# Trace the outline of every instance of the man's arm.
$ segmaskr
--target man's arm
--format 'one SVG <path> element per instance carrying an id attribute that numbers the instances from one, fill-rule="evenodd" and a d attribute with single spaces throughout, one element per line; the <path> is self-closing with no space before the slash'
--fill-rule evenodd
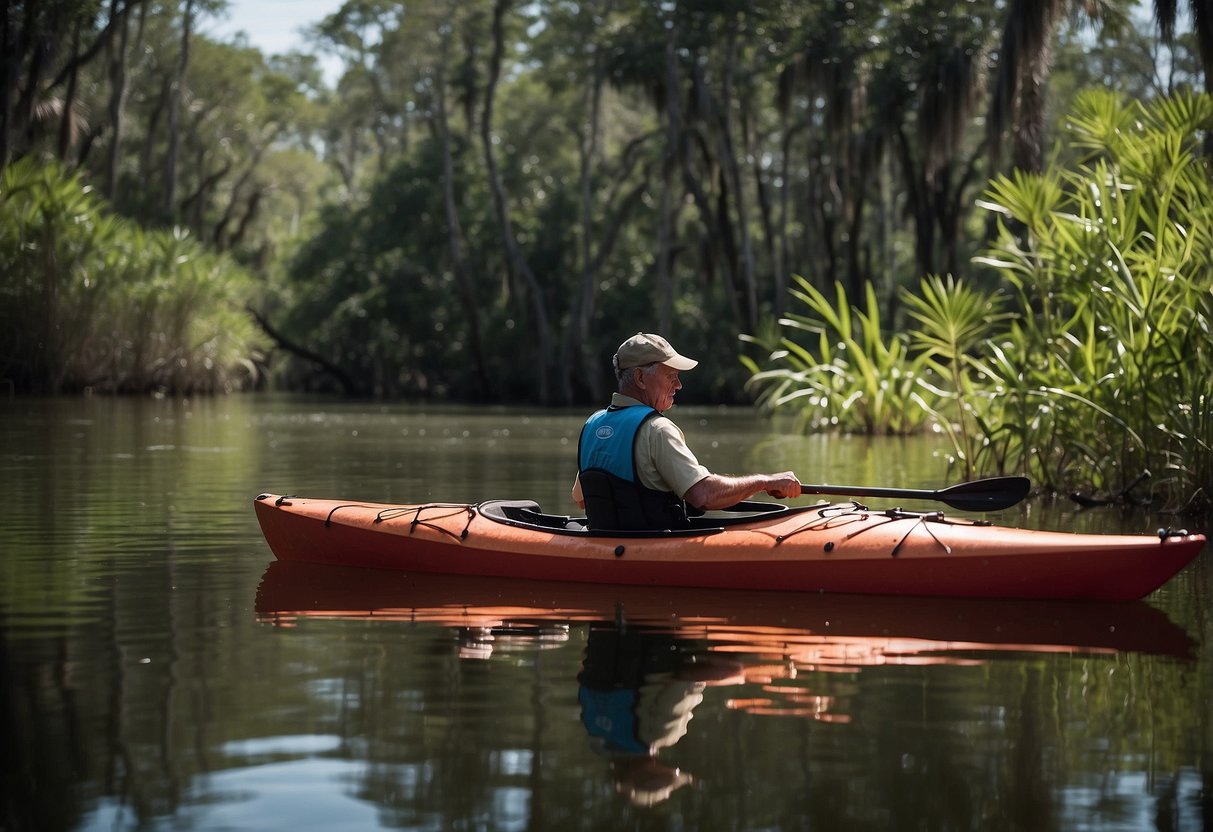
<path id="1" fill-rule="evenodd" d="M 693 507 L 706 510 L 713 510 L 726 508 L 757 494 L 763 492 L 778 499 L 791 499 L 801 496 L 801 487 L 797 476 L 791 471 L 772 475 L 756 474 L 737 477 L 711 474 L 695 483 L 684 495 L 684 500 Z"/>

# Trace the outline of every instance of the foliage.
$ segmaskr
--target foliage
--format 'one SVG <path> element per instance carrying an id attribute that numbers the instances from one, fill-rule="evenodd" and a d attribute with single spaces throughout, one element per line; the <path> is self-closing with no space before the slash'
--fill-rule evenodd
<path id="1" fill-rule="evenodd" d="M 870 286 L 867 314 L 852 310 L 841 288 L 834 304 L 803 282 L 795 295 L 812 313 L 780 321 L 787 335 L 768 334 L 758 342 L 779 345 L 763 367 L 747 362 L 766 405 L 828 414 L 810 422 L 869 432 L 919 428 L 929 421 L 949 436 L 965 475 L 1022 472 L 1047 489 L 1092 488 L 1105 494 L 1120 495 L 1146 471 L 1159 498 L 1172 505 L 1213 494 L 1213 387 L 1207 370 L 1213 357 L 1213 206 L 1207 191 L 1211 164 L 1200 145 L 1213 123 L 1213 100 L 1186 91 L 1144 106 L 1098 89 L 1078 95 L 1066 126 L 1071 165 L 1056 164 L 1043 174 L 1000 176 L 991 182 L 981 206 L 996 213 L 998 233 L 987 252 L 974 261 L 997 272 L 1012 295 L 983 294 L 952 278 L 924 278 L 917 293 L 901 293 L 909 321 L 904 334 L 881 335 Z M 818 335 L 815 351 L 800 345 L 793 337 L 797 329 Z M 875 420 L 866 414 L 888 407 L 897 412 Z M 903 394 L 889 398 L 882 381 Z"/>
<path id="2" fill-rule="evenodd" d="M 985 384 L 998 392 L 987 413 L 991 432 L 1017 422 L 1031 429 L 1015 452 L 1000 460 L 1000 467 L 1031 471 L 1046 485 L 1082 484 L 1116 494 L 1145 471 L 1152 472 L 1154 487 L 1173 503 L 1181 498 L 1212 493 L 1209 363 L 1213 356 L 1213 203 L 1207 194 L 1211 163 L 1199 145 L 1213 124 L 1213 105 L 1208 96 L 1183 92 L 1147 105 L 1123 100 L 1111 92 L 1091 90 L 1078 97 L 1067 126 L 1071 146 L 1083 155 L 1073 165 L 1018 179 L 1001 177 L 993 182 L 982 205 L 1000 214 L 999 235 L 989 253 L 978 260 L 1000 272 L 1017 293 L 1018 307 L 1026 312 L 982 368 Z"/>
<path id="3" fill-rule="evenodd" d="M 989 441 L 1002 433 L 986 423 L 979 401 L 989 396 L 974 380 L 973 369 L 981 367 L 975 356 L 988 334 L 1012 315 L 1001 311 L 1003 300 L 1001 295 L 986 295 L 949 276 L 945 278 L 934 276 L 922 280 L 918 294 L 902 290 L 908 316 L 919 324 L 910 330 L 910 337 L 931 372 L 921 374 L 919 384 L 930 389 L 951 407 L 946 412 L 934 411 L 936 425 L 948 435 L 967 474 L 972 475 L 978 455 L 978 431 L 985 436 L 982 452 L 999 447 Z M 944 381 L 942 390 L 930 384 L 931 377 Z"/>
<path id="4" fill-rule="evenodd" d="M 155 4 L 140 2 L 69 2 L 18 5 L 6 23 L 14 69 L 5 75 L 12 117 L 0 124 L 0 167 L 16 158 L 53 156 L 69 170 L 81 169 L 98 192 L 111 200 L 117 212 L 151 227 L 186 227 L 193 237 L 246 263 L 265 264 L 285 241 L 299 233 L 300 217 L 328 196 L 333 174 L 319 159 L 318 130 L 323 118 L 314 58 L 287 55 L 271 60 L 241 40 L 224 44 L 198 34 L 208 17 L 220 12 L 225 3 L 215 0 Z"/>
<path id="5" fill-rule="evenodd" d="M 851 306 L 843 285 L 837 284 L 833 302 L 802 277 L 794 277 L 799 287 L 791 294 L 808 309 L 808 314 L 789 314 L 761 338 L 745 337 L 769 350 L 767 361 L 777 366 L 763 371 L 754 360 L 743 356 L 743 362 L 752 374 L 750 385 L 761 390 L 758 403 L 772 409 L 793 406 L 805 429 L 826 427 L 873 434 L 905 434 L 920 430 L 934 411 L 935 392 L 922 384 L 932 356 L 927 351 L 911 357 L 909 336 L 903 333 L 887 333 L 881 322 L 879 305 L 872 284 L 866 286 L 866 311 Z M 816 337 L 816 349 L 805 348 L 792 335 L 803 332 Z M 781 336 L 778 328 L 790 333 Z"/>
<path id="6" fill-rule="evenodd" d="M 64 173 L 59 166 L 27 158 L 5 169 L 0 184 L 0 376 L 18 389 L 53 393 L 88 388 L 124 392 L 166 389 L 179 392 L 228 390 L 247 386 L 257 379 L 253 360 L 261 345 L 243 308 L 253 292 L 251 279 L 226 258 L 210 252 L 181 233 L 143 230 L 114 216 L 78 176 Z"/>
<path id="7" fill-rule="evenodd" d="M 346 3 L 308 30 L 314 54 L 264 55 L 240 36 L 225 42 L 206 34 L 222 0 L 64 2 L 19 5 L 4 15 L 11 69 L 2 80 L 10 107 L 0 128 L 0 168 L 14 159 L 53 156 L 108 198 L 116 212 L 151 228 L 179 228 L 255 271 L 268 288 L 256 312 L 281 339 L 272 363 L 285 384 L 315 387 L 341 376 L 351 391 L 555 403 L 601 400 L 612 383 L 608 355 L 624 336 L 639 329 L 660 329 L 703 360 L 686 399 L 739 401 L 742 377 L 735 360 L 737 336 L 785 314 L 793 272 L 827 295 L 840 282 L 857 302 L 872 282 L 877 297 L 897 301 L 899 288 L 927 274 L 957 274 L 988 232 L 974 203 L 992 169 L 977 94 L 997 54 L 1000 26 L 1029 26 L 1045 7 L 985 1 L 800 5 L 769 0 L 696 3 L 651 0 L 515 3 L 498 0 Z M 1146 57 L 1157 44 L 1117 13 L 1093 33 L 1061 26 L 1059 113 L 1082 78 L 1110 78 L 1143 96 L 1163 88 Z M 1200 71 L 1193 41 L 1180 39 L 1170 53 L 1179 79 Z M 855 419 L 901 432 L 883 404 Z M 392 226 L 366 212 L 392 206 L 391 188 L 400 188 Z M 943 417 L 972 438 L 974 411 Z M 339 64 L 336 77 L 320 72 L 320 54 Z M 1133 61 L 1119 59 L 1120 42 L 1132 49 Z M 1052 18 L 1036 46 L 1049 46 Z M 966 442 L 965 463 L 982 445 Z"/>
<path id="8" fill-rule="evenodd" d="M 311 29 L 315 47 L 342 63 L 335 90 L 322 85 L 306 56 L 263 56 L 243 42 L 219 43 L 201 33 L 214 2 L 73 6 L 83 40 L 54 55 L 51 70 L 23 55 L 20 78 L 37 88 L 35 72 L 58 74 L 45 89 L 48 113 L 90 113 L 89 125 L 62 116 L 11 132 L 16 155 L 49 152 L 85 169 L 123 214 L 153 225 L 176 225 L 259 270 L 281 290 L 265 312 L 285 337 L 354 378 L 369 368 L 361 356 L 380 354 L 388 364 L 421 360 L 417 353 L 393 353 L 394 320 L 371 318 L 394 305 L 360 305 L 371 325 L 349 330 L 375 340 L 357 344 L 322 329 L 308 298 L 279 273 L 297 249 L 323 238 L 355 251 L 365 243 L 338 238 L 359 230 L 340 221 L 348 207 L 364 205 L 402 165 L 427 170 L 436 196 L 446 172 L 422 159 L 445 133 L 465 144 L 453 219 L 439 200 L 428 203 L 447 234 L 410 263 L 428 281 L 454 275 L 441 312 L 469 336 L 484 330 L 483 367 L 474 375 L 503 383 L 443 381 L 427 389 L 498 399 L 549 387 L 561 402 L 601 397 L 610 383 L 609 350 L 634 329 L 661 329 L 705 360 L 691 396 L 738 400 L 735 336 L 783 306 L 789 271 L 813 274 L 821 287 L 843 279 L 852 292 L 888 266 L 890 287 L 896 280 L 893 250 L 907 234 L 891 225 L 900 214 L 893 177 L 923 178 L 927 169 L 913 160 L 903 169 L 886 158 L 896 130 L 903 130 L 905 156 L 918 155 L 919 64 L 937 70 L 958 49 L 977 56 L 996 3 L 894 7 L 866 2 L 845 8 L 803 9 L 777 2 L 689 4 L 643 1 L 527 4 L 432 1 L 405 6 L 379 2 L 349 3 Z M 919 257 L 957 248 L 958 225 L 946 223 L 925 233 Z M 974 191 L 967 179 L 947 191 L 949 210 Z M 365 390 L 418 390 L 370 376 Z M 446 377 L 444 368 L 413 365 L 404 375 Z M 498 20 L 506 45 L 497 68 L 491 63 Z M 403 282 L 383 289 L 399 296 L 415 278 L 388 269 Z M 283 377 L 293 382 L 311 374 L 291 361 Z M 925 199 L 913 209 L 922 224 L 936 206 Z M 490 147 L 497 153 L 498 176 L 480 156 Z M 472 304 L 455 300 L 473 290 L 488 305 Z M 469 264 L 449 252 L 460 239 Z M 485 221 L 485 197 L 500 215 Z M 863 230 L 888 224 L 879 239 Z"/>
<path id="9" fill-rule="evenodd" d="M 371 192 L 363 205 L 327 210 L 319 233 L 297 252 L 284 285 L 284 328 L 293 335 L 306 336 L 309 348 L 334 358 L 361 387 L 352 392 L 367 394 L 476 398 L 477 382 L 469 355 L 469 332 L 452 299 L 455 284 L 445 254 L 447 241 L 442 209 L 441 166 L 436 143 L 426 142 L 413 159 L 399 163 Z M 485 278 L 479 255 L 473 252 L 478 298 L 486 311 L 496 315 L 501 288 Z M 486 214 L 464 228 L 474 240 L 492 223 Z M 293 384 L 324 389 L 328 381 L 309 374 L 296 377 Z M 307 373 L 310 368 L 300 365 L 293 372 Z M 523 350 L 521 340 L 512 349 Z"/>

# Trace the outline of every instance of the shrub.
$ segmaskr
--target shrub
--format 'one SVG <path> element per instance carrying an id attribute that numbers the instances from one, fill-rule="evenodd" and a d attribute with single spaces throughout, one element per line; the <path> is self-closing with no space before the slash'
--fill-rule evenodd
<path id="1" fill-rule="evenodd" d="M 178 231 L 147 231 L 115 217 L 79 176 L 28 157 L 6 168 L 0 181 L 0 376 L 19 390 L 54 393 L 90 388 L 115 392 L 173 391 L 182 393 L 227 391 L 249 385 L 257 376 L 253 361 L 261 347 L 260 337 L 244 309 L 254 287 L 250 276 L 225 257 L 213 254 Z"/>

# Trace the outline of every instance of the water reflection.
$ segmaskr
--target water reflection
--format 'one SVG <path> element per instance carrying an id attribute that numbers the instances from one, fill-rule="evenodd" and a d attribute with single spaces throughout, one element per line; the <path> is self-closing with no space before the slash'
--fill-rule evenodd
<path id="1" fill-rule="evenodd" d="M 1113 603 L 930 599 L 564 583 L 389 572 L 274 561 L 267 570 L 258 589 L 255 608 L 259 618 L 285 627 L 309 617 L 366 618 L 436 623 L 480 636 L 479 653 L 489 655 L 497 638 L 559 639 L 567 624 L 613 622 L 619 627 L 644 628 L 695 644 L 699 651 L 767 665 L 774 659 L 795 670 L 850 670 L 885 664 L 971 664 L 998 652 L 1109 654 L 1136 652 L 1188 658 L 1194 646 L 1191 638 L 1162 611 L 1143 602 Z"/>
<path id="2" fill-rule="evenodd" d="M 681 829 L 728 832 L 744 829 L 1201 829 L 1213 818 L 1213 615 L 1213 561 L 1206 554 L 1150 599 L 1151 607 L 969 605 L 780 595 L 628 590 L 581 597 L 544 585 L 442 583 L 408 576 L 274 568 L 246 497 L 270 489 L 400 502 L 527 498 L 565 508 L 581 413 L 478 410 L 249 396 L 186 401 L 123 399 L 18 399 L 0 406 L 0 480 L 9 485 L 0 591 L 0 728 L 7 760 L 0 795 L 10 829 L 492 829 L 496 830 Z M 722 471 L 796 469 L 804 478 L 934 488 L 952 481 L 929 439 L 801 437 L 770 429 L 746 410 L 688 409 L 677 418 L 706 465 Z M 654 700 L 695 703 L 678 740 L 626 762 L 586 726 L 580 695 L 592 637 L 628 652 L 674 645 L 678 660 L 649 674 Z M 1173 521 L 1031 501 L 999 518 L 1009 524 L 1103 532 L 1145 531 Z M 673 769 L 680 784 L 652 809 L 634 805 L 658 794 Z M 1201 639 L 1200 658 L 1186 663 L 1187 638 L 1172 622 Z M 665 735 L 645 725 L 640 740 Z"/>
<path id="3" fill-rule="evenodd" d="M 742 666 L 733 662 L 703 661 L 671 633 L 607 622 L 590 624 L 581 669 L 577 678 L 581 719 L 595 752 L 608 759 L 615 788 L 638 805 L 652 805 L 669 797 L 676 789 L 691 782 L 691 776 L 659 759 L 660 750 L 674 746 L 687 732 L 693 710 L 702 700 L 706 685 L 738 676 Z"/>
<path id="4" fill-rule="evenodd" d="M 536 651 L 568 645 L 572 635 L 585 641 L 575 683 L 582 727 L 590 749 L 604 761 L 604 777 L 634 806 L 653 806 L 697 779 L 696 765 L 669 761 L 670 750 L 691 732 L 716 730 L 713 723 L 698 729 L 692 718 L 707 697 L 718 697 L 718 705 L 749 718 L 781 717 L 848 726 L 857 715 L 858 675 L 871 668 L 895 665 L 977 666 L 1002 656 L 1031 654 L 1111 657 L 1128 652 L 1188 659 L 1194 646 L 1187 633 L 1160 610 L 1141 602 L 1118 604 L 963 601 L 586 585 L 385 572 L 276 562 L 264 573 L 255 602 L 257 620 L 285 629 L 315 619 L 344 619 L 436 625 L 450 629 L 461 660 L 483 660 L 518 650 Z"/>

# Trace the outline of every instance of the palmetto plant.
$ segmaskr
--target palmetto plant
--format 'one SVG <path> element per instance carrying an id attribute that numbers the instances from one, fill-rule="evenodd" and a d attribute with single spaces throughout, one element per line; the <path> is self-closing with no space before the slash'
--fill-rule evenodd
<path id="1" fill-rule="evenodd" d="M 837 283 L 833 302 L 804 278 L 794 275 L 796 286 L 790 294 L 806 311 L 787 314 L 758 337 L 743 338 L 768 350 L 766 361 L 774 366 L 765 370 L 747 356 L 742 359 L 752 374 L 749 385 L 759 391 L 759 403 L 769 408 L 795 410 L 806 429 L 825 427 L 871 434 L 908 434 L 919 430 L 931 419 L 935 394 L 919 382 L 928 369 L 929 355 L 912 356 L 907 334 L 886 332 L 882 325 L 879 305 L 872 284 L 867 284 L 864 309 L 853 308 L 842 285 Z"/>
<path id="2" fill-rule="evenodd" d="M 0 376 L 17 388 L 53 393 L 90 387 L 127 393 L 163 389 L 179 392 L 220 390 L 248 383 L 253 368 L 250 359 L 260 347 L 260 337 L 243 309 L 254 288 L 250 276 L 226 258 L 211 253 L 186 235 L 171 230 L 145 231 L 115 217 L 79 178 L 30 157 L 7 167 L 0 176 Z"/>
<path id="3" fill-rule="evenodd" d="M 1174 503 L 1209 489 L 1209 362 L 1213 357 L 1213 203 L 1208 194 L 1210 166 L 1199 145 L 1202 133 L 1213 126 L 1213 105 L 1208 96 L 1184 93 L 1143 106 L 1100 90 L 1080 95 L 1066 127 L 1074 163 L 1035 175 L 993 181 L 982 204 L 1008 219 L 990 252 L 977 260 L 998 270 L 1015 290 L 1023 315 L 1011 346 L 1013 370 L 988 367 L 987 383 L 1016 383 L 1023 394 L 1046 402 L 1050 412 L 1027 435 L 1034 455 L 1029 465 L 1053 483 L 1088 486 L 1115 492 L 1147 470 L 1154 474 L 1154 486 Z M 1058 459 L 1067 460 L 1067 468 L 1055 468 Z"/>
<path id="4" fill-rule="evenodd" d="M 982 294 L 950 276 L 932 276 L 922 280 L 918 294 L 902 290 L 909 316 L 919 325 L 910 330 L 911 340 L 934 375 L 943 381 L 944 389 L 933 389 L 941 401 L 954 404 L 949 412 L 935 412 L 938 426 L 949 436 L 966 477 L 973 474 L 980 449 L 998 448 L 995 443 L 1000 432 L 991 427 L 987 417 L 993 404 L 988 400 L 999 393 L 982 387 L 979 382 L 984 365 L 978 352 L 1011 315 L 1002 311 L 1003 296 Z M 920 385 L 930 386 L 930 376 L 920 378 Z"/>
<path id="5" fill-rule="evenodd" d="M 1213 168 L 1199 143 L 1213 126 L 1213 99 L 1186 92 L 1142 106 L 1099 90 L 1080 95 L 1066 125 L 1068 139 L 1054 164 L 1042 174 L 1017 173 L 991 181 L 981 204 L 1000 218 L 997 238 L 975 263 L 999 274 L 1010 293 L 985 295 L 950 277 L 929 277 L 901 296 L 911 323 L 904 333 L 881 330 L 874 293 L 868 289 L 867 312 L 854 311 L 840 288 L 834 304 L 801 279 L 795 296 L 808 313 L 788 316 L 755 341 L 772 348 L 765 368 L 748 361 L 763 405 L 797 408 L 813 426 L 833 425 L 851 430 L 910 432 L 932 423 L 948 435 L 966 474 L 1026 472 L 1045 488 L 1120 493 L 1150 471 L 1150 488 L 1170 506 L 1209 500 L 1213 485 L 1213 208 L 1208 185 Z"/>

